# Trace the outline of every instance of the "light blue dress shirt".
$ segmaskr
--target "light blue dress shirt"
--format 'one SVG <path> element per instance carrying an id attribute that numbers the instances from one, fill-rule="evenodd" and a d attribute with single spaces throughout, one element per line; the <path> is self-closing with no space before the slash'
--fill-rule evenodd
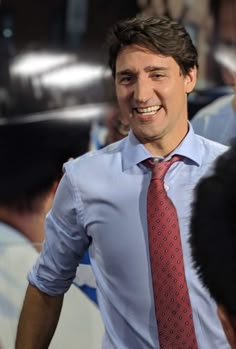
<path id="1" fill-rule="evenodd" d="M 103 346 L 106 349 L 159 349 L 149 258 L 146 211 L 146 195 L 152 172 L 140 163 L 151 155 L 131 132 L 128 137 L 101 150 L 89 153 L 65 164 L 65 173 L 57 192 L 52 210 L 47 218 L 46 238 L 41 256 L 29 276 L 29 281 L 43 291 L 51 295 L 63 294 L 69 288 L 84 250 L 89 246 L 92 267 L 96 278 L 99 303 L 106 330 Z M 178 154 L 185 157 L 184 161 L 174 163 L 167 172 L 165 179 L 166 188 L 177 209 L 180 226 L 186 276 L 192 306 L 194 322 L 199 349 L 224 349 L 229 348 L 216 313 L 216 306 L 206 290 L 202 287 L 192 266 L 188 241 L 190 215 L 193 190 L 200 177 L 204 176 L 211 166 L 215 158 L 228 148 L 224 146 L 195 135 L 190 125 L 189 133 L 171 155 Z"/>
<path id="2" fill-rule="evenodd" d="M 228 146 L 233 138 L 236 137 L 236 114 L 233 109 L 232 104 L 233 95 L 227 95 L 217 99 L 205 107 L 198 111 L 191 121 L 191 123 L 196 133 L 211 140 L 219 142 Z"/>

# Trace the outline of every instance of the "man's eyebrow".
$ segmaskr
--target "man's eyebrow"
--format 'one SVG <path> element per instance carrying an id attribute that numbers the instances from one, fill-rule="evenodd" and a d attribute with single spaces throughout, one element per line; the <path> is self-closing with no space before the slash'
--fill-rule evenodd
<path id="1" fill-rule="evenodd" d="M 146 67 L 145 66 L 144 71 L 147 73 L 155 72 L 156 71 L 167 71 L 168 69 L 167 67 L 163 67 L 152 65 L 150 65 Z M 116 76 L 119 77 L 126 75 L 133 74 L 133 75 L 137 74 L 136 72 L 131 69 L 123 69 L 125 70 L 121 70 L 117 72 L 116 71 Z"/>
<path id="2" fill-rule="evenodd" d="M 160 71 L 167 71 L 168 69 L 167 67 L 157 66 L 148 66 L 144 68 L 144 70 L 147 74 L 149 72 Z M 116 72 L 116 76 L 122 76 L 130 74 L 135 74 L 137 73 L 130 69 L 126 69 Z"/>
<path id="3" fill-rule="evenodd" d="M 167 67 L 157 66 L 148 66 L 144 68 L 144 71 L 147 72 L 161 71 L 165 71 L 169 69 Z"/>
<path id="4" fill-rule="evenodd" d="M 123 70 L 116 72 L 116 76 L 121 76 L 129 74 L 135 74 L 132 70 L 128 69 L 124 69 L 126 70 Z"/>

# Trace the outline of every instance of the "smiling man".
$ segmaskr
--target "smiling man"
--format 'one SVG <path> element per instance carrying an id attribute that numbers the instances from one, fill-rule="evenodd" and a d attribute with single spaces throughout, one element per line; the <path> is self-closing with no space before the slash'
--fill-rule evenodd
<path id="1" fill-rule="evenodd" d="M 63 300 L 63 295 L 71 285 L 78 264 L 86 248 L 90 249 L 91 262 L 97 282 L 98 299 L 105 327 L 103 349 L 172 349 L 202 349 L 229 348 L 227 341 L 216 313 L 216 305 L 202 286 L 191 263 L 188 239 L 190 214 L 193 191 L 197 182 L 209 171 L 215 158 L 226 150 L 224 146 L 195 135 L 188 122 L 187 107 L 187 96 L 195 87 L 197 70 L 197 53 L 189 36 L 181 25 L 166 18 L 137 17 L 116 23 L 110 34 L 109 62 L 113 73 L 122 122 L 130 125 L 130 132 L 127 137 L 100 150 L 85 155 L 66 164 L 64 176 L 58 188 L 52 209 L 46 221 L 46 238 L 42 253 L 29 276 L 29 284 L 18 330 L 16 349 L 47 348 L 55 330 Z"/>
<path id="2" fill-rule="evenodd" d="M 150 151 L 152 155 L 165 156 L 169 154 L 184 137 L 188 131 L 187 116 L 187 94 L 192 91 L 196 81 L 196 65 L 192 67 L 186 75 L 183 74 L 179 66 L 173 57 L 168 57 L 162 54 L 157 55 L 156 53 L 146 48 L 136 44 L 132 44 L 122 50 L 118 56 L 116 66 L 116 87 L 117 95 L 122 113 L 128 121 L 133 132 L 139 140 Z"/>

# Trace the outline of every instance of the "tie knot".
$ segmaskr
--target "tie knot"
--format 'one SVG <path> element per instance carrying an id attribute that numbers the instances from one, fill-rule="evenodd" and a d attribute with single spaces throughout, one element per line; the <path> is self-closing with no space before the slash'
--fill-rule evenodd
<path id="1" fill-rule="evenodd" d="M 177 155 L 174 155 L 170 160 L 166 161 L 154 161 L 150 158 L 144 161 L 145 166 L 146 166 L 152 169 L 152 180 L 155 179 L 159 179 L 163 181 L 166 173 L 169 168 L 174 162 L 179 161 L 181 160 L 181 156 Z"/>

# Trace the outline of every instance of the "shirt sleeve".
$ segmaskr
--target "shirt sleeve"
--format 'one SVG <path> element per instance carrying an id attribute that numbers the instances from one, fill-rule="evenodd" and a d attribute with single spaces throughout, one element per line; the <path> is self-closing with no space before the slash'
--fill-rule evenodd
<path id="1" fill-rule="evenodd" d="M 66 292 L 70 286 L 76 274 L 76 270 L 80 260 L 88 247 L 90 242 L 89 238 L 86 234 L 83 225 L 83 207 L 78 190 L 72 183 L 68 172 L 66 170 L 58 187 L 54 201 L 53 206 L 46 219 L 46 233 L 42 251 L 39 257 L 28 276 L 28 281 L 42 291 L 52 296 L 62 294 Z"/>

